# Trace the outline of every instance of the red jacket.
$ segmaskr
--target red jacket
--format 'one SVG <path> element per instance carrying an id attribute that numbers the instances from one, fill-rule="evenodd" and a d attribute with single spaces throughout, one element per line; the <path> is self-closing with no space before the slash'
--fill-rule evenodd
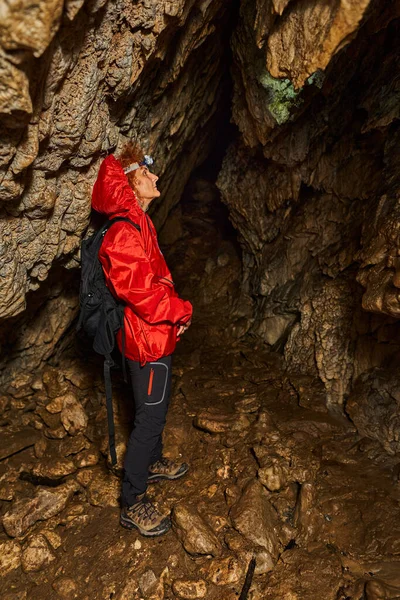
<path id="1" fill-rule="evenodd" d="M 141 208 L 120 164 L 113 155 L 109 155 L 101 165 L 92 196 L 92 205 L 95 210 L 106 215 L 110 219 L 119 216 L 125 216 L 140 226 L 140 232 L 128 222 L 117 222 L 106 232 L 99 254 L 99 258 L 103 267 L 107 285 L 113 294 L 125 304 L 125 313 L 126 357 L 142 364 L 172 354 L 176 346 L 178 326 L 189 321 L 192 315 L 192 306 L 190 302 L 182 300 L 175 291 L 171 275 L 158 245 L 156 231 L 151 220 Z M 121 330 L 116 337 L 121 351 Z"/>

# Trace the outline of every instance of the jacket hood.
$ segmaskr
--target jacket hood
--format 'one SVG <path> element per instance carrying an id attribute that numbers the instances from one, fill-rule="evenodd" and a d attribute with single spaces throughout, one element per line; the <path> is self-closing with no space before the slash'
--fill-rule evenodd
<path id="1" fill-rule="evenodd" d="M 92 207 L 97 211 L 105 215 L 110 218 L 117 216 L 140 216 L 144 214 L 131 187 L 120 163 L 113 155 L 109 155 L 103 161 L 100 167 L 97 179 L 94 186 L 92 196 Z"/>

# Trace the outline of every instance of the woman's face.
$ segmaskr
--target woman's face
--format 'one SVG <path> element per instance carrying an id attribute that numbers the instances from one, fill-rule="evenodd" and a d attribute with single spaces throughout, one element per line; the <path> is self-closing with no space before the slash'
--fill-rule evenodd
<path id="1" fill-rule="evenodd" d="M 158 176 L 150 172 L 147 166 L 142 166 L 134 172 L 134 174 L 132 186 L 139 202 L 143 210 L 147 210 L 152 200 L 160 196 L 160 192 L 157 188 L 156 183 L 158 179 Z"/>

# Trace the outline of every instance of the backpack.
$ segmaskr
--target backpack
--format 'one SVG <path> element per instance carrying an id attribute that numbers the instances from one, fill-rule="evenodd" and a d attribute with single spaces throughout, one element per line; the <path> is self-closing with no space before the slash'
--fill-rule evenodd
<path id="1" fill-rule="evenodd" d="M 114 297 L 106 285 L 103 269 L 98 257 L 99 251 L 105 235 L 108 230 L 115 222 L 122 221 L 128 222 L 140 232 L 140 226 L 124 217 L 118 217 L 108 221 L 94 234 L 81 242 L 81 276 L 79 296 L 80 312 L 77 327 L 77 331 L 83 330 L 93 341 L 93 349 L 105 357 L 104 364 L 104 375 L 109 437 L 109 446 L 112 465 L 115 466 L 117 462 L 115 446 L 115 433 L 112 400 L 112 388 L 110 370 L 115 364 L 111 356 L 115 346 L 115 338 L 118 331 L 122 328 L 122 365 L 125 382 L 126 380 L 125 352 L 124 305 Z"/>

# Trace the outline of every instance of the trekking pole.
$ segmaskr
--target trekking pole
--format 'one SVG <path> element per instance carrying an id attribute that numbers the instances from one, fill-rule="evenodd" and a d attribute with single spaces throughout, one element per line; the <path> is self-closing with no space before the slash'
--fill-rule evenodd
<path id="1" fill-rule="evenodd" d="M 256 564 L 256 560 L 254 556 L 253 557 L 249 563 L 246 575 L 244 584 L 240 595 L 239 600 L 246 600 L 250 589 L 255 569 Z"/>

